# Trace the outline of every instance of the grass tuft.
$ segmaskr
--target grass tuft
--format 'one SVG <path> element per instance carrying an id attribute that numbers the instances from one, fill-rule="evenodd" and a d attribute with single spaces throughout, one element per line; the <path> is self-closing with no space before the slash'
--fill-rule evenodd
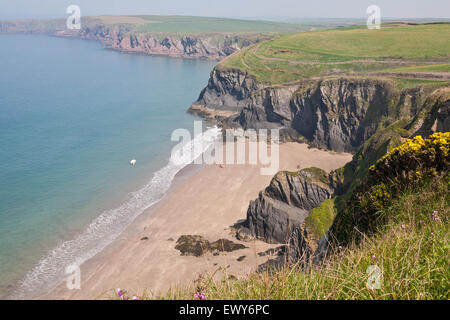
<path id="1" fill-rule="evenodd" d="M 175 288 L 161 299 L 193 299 L 195 292 L 200 290 L 208 299 L 229 300 L 227 299 L 274 300 L 312 299 L 316 300 L 331 299 L 441 299 L 445 300 L 450 298 L 449 285 L 450 275 L 449 262 L 449 231 L 448 222 L 450 211 L 448 191 L 448 182 L 440 179 L 433 182 L 434 188 L 406 191 L 384 211 L 393 218 L 372 237 L 366 237 L 358 244 L 353 243 L 347 247 L 337 247 L 321 265 L 311 265 L 305 269 L 301 269 L 296 266 L 287 266 L 273 273 L 265 272 L 252 274 L 236 279 L 214 280 L 211 276 L 204 275 L 193 285 L 182 288 Z M 380 289 L 372 289 L 368 285 L 370 266 L 377 266 L 380 271 Z M 433 218 L 434 211 L 438 211 L 439 221 Z"/>

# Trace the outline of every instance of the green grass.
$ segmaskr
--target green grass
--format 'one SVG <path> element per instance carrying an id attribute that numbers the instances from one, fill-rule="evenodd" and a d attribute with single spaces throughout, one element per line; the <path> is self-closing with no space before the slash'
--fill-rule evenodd
<path id="1" fill-rule="evenodd" d="M 285 299 L 439 299 L 446 300 L 450 299 L 449 236 L 450 200 L 447 180 L 436 180 L 431 185 L 427 185 L 420 189 L 406 191 L 388 207 L 384 209 L 386 215 L 391 217 L 388 223 L 380 228 L 377 234 L 370 238 L 365 238 L 359 245 L 353 244 L 345 248 L 337 248 L 322 265 L 301 270 L 295 266 L 288 266 L 273 273 L 264 272 L 256 273 L 234 280 L 228 278 L 225 271 L 225 280 L 217 281 L 208 276 L 201 277 L 196 285 L 180 288 L 175 288 L 166 295 L 157 298 L 164 299 L 192 299 L 196 291 L 204 292 L 206 299 L 249 299 L 262 300 Z M 367 268 L 374 265 L 381 269 L 380 289 L 369 289 L 366 284 L 368 279 Z M 439 222 L 432 219 L 432 212 L 438 210 Z"/>
<path id="2" fill-rule="evenodd" d="M 335 198 L 331 199 L 326 199 L 320 206 L 313 209 L 310 214 L 305 220 L 306 224 L 314 234 L 314 238 L 318 239 L 323 236 L 332 224 L 334 219 L 336 215 L 336 209 L 334 204 Z"/>
<path id="3" fill-rule="evenodd" d="M 434 64 L 430 65 L 414 66 L 403 68 L 398 68 L 386 70 L 382 70 L 382 72 L 402 72 L 400 73 L 407 72 L 450 72 L 450 63 L 446 63 L 448 64 Z"/>
<path id="4" fill-rule="evenodd" d="M 183 16 L 138 16 L 142 18 L 149 20 L 149 24 L 141 24 L 136 26 L 136 31 L 172 33 L 222 33 L 280 33 L 301 31 L 307 28 L 297 24 L 251 20 L 246 20 L 218 18 Z"/>
<path id="5" fill-rule="evenodd" d="M 249 73 L 262 83 L 273 84 L 281 84 L 321 76 L 332 74 L 363 74 L 369 72 L 403 70 L 411 68 L 408 72 L 433 71 L 448 72 L 448 61 L 450 57 L 450 42 L 442 35 L 450 33 L 450 24 L 435 24 L 433 25 L 414 25 L 390 27 L 385 27 L 380 30 L 369 30 L 362 27 L 358 27 L 289 34 L 251 46 L 223 60 L 217 67 L 221 69 L 238 69 Z M 427 65 L 429 63 L 444 62 L 439 64 Z"/>
<path id="6" fill-rule="evenodd" d="M 165 295 L 143 295 L 143 299 L 193 299 L 195 292 L 202 292 L 208 300 L 222 300 L 235 299 L 239 300 L 312 299 L 318 300 L 329 299 L 419 299 L 448 300 L 450 296 L 449 234 L 450 204 L 450 196 L 449 191 L 450 177 L 445 165 L 448 161 L 448 157 L 440 158 L 444 151 L 432 166 L 440 170 L 428 175 L 419 174 L 420 179 L 400 184 L 397 192 L 389 193 L 388 201 L 380 202 L 377 206 L 377 211 L 361 219 L 375 219 L 377 222 L 371 232 L 367 232 L 353 224 L 346 224 L 347 230 L 357 231 L 358 237 L 346 244 L 333 242 L 326 257 L 320 264 L 294 265 L 287 265 L 280 269 L 248 274 L 238 277 L 231 277 L 226 268 L 219 268 L 212 274 L 200 274 L 199 278 L 188 286 L 174 287 Z M 315 228 L 316 236 L 323 234 L 327 228 L 325 224 L 333 220 L 334 199 L 329 199 L 311 214 L 313 220 L 308 222 L 310 228 Z M 368 271 L 375 266 L 380 270 L 379 288 L 370 288 L 368 284 L 369 276 Z M 384 166 L 392 166 L 396 160 L 399 165 L 406 162 L 391 154 L 390 163 L 378 162 L 379 166 L 377 170 L 382 170 Z M 429 144 L 429 150 L 447 148 L 448 142 L 438 139 L 439 147 L 435 143 Z M 384 181 L 397 181 L 389 174 Z M 430 172 L 427 167 L 422 167 L 422 173 Z M 418 170 L 407 166 L 405 170 Z M 358 211 L 362 206 L 354 206 Z M 317 172 L 314 168 L 309 172 Z"/>
<path id="7" fill-rule="evenodd" d="M 303 169 L 302 168 L 301 172 L 310 174 L 312 179 L 315 181 L 320 182 L 326 185 L 330 184 L 329 183 L 328 176 L 327 172 L 322 169 L 315 167 L 311 167 Z"/>
<path id="8" fill-rule="evenodd" d="M 450 81 L 432 80 L 421 79 L 405 78 L 392 78 L 397 88 L 397 89 L 401 90 L 406 88 L 418 86 L 427 86 L 434 87 L 436 88 L 441 86 L 450 85 Z"/>
<path id="9" fill-rule="evenodd" d="M 267 42 L 262 45 L 260 52 L 263 56 L 276 57 L 307 61 L 320 61 L 324 62 L 343 61 L 358 59 L 384 59 L 388 58 L 409 59 L 448 59 L 450 52 L 450 43 L 444 35 L 450 33 L 450 24 L 440 24 L 436 25 L 426 25 L 385 28 L 378 30 L 369 30 L 364 27 L 291 34 L 283 36 L 276 40 Z M 286 52 L 280 52 L 280 49 L 293 50 Z"/>
<path id="10" fill-rule="evenodd" d="M 392 122 L 392 119 L 396 113 L 401 112 L 398 110 L 390 110 L 389 114 L 387 118 L 378 120 L 380 123 L 387 122 L 392 124 L 381 128 L 368 139 L 360 148 L 353 158 L 353 160 L 340 169 L 343 177 L 343 185 L 347 193 L 335 200 L 336 206 L 340 207 L 348 198 L 356 188 L 360 185 L 367 174 L 370 166 L 374 164 L 379 159 L 389 151 L 401 144 L 402 140 L 410 136 L 412 133 L 405 129 L 410 122 L 409 118 L 405 118 Z"/>

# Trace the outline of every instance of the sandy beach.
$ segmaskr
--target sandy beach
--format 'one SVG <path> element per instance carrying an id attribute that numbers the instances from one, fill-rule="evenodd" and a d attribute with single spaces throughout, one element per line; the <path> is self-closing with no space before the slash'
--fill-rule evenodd
<path id="1" fill-rule="evenodd" d="M 238 221 L 245 218 L 249 201 L 256 199 L 259 192 L 269 184 L 272 176 L 260 175 L 259 165 L 228 165 L 222 168 L 217 165 L 196 165 L 192 164 L 178 174 L 170 191 L 161 201 L 138 217 L 117 239 L 101 252 L 81 266 L 81 290 L 67 290 L 65 281 L 47 295 L 40 297 L 46 299 L 99 299 L 113 296 L 115 288 L 122 288 L 132 295 L 154 295 L 163 294 L 173 286 L 188 285 L 203 272 L 212 273 L 220 268 L 225 268 L 228 274 L 238 277 L 254 270 L 257 265 L 266 261 L 268 257 L 259 257 L 257 253 L 275 246 L 259 241 L 242 243 L 249 248 L 216 255 L 209 253 L 201 257 L 181 256 L 179 251 L 175 249 L 176 241 L 181 235 L 200 235 L 212 242 L 222 238 L 238 242 L 229 228 Z M 313 166 L 329 171 L 340 167 L 352 159 L 350 154 L 337 154 L 316 149 L 310 149 L 306 144 L 292 143 L 285 143 L 280 146 L 280 169 L 293 171 Z M 241 256 L 246 256 L 242 261 L 236 261 Z"/>

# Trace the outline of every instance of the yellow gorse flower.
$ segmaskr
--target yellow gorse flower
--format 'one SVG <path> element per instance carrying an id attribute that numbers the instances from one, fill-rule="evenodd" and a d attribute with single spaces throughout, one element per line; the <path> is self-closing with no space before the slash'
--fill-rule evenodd
<path id="1" fill-rule="evenodd" d="M 440 150 L 445 157 L 449 156 L 450 142 L 450 132 L 436 132 L 428 138 L 424 140 L 420 135 L 406 141 L 401 145 L 393 149 L 388 153 L 382 157 L 382 160 L 393 157 L 397 155 L 404 155 L 408 154 L 413 155 L 417 155 L 430 149 Z"/>

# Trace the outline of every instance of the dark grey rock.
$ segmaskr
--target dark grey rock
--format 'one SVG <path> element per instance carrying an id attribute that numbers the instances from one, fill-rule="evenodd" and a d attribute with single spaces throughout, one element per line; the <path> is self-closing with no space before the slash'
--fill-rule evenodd
<path id="1" fill-rule="evenodd" d="M 211 243 L 210 246 L 211 250 L 216 250 L 220 252 L 231 252 L 237 250 L 248 248 L 242 244 L 236 243 L 230 240 L 226 239 L 220 239 L 216 241 Z"/>
<path id="2" fill-rule="evenodd" d="M 261 257 L 266 256 L 278 256 L 284 254 L 286 251 L 286 247 L 285 245 L 269 249 L 263 252 L 259 252 L 258 255 L 259 256 Z"/>
<path id="3" fill-rule="evenodd" d="M 231 72 L 225 71 L 215 68 L 212 72 L 206 88 L 202 90 L 198 99 L 193 105 L 202 105 L 212 109 L 239 112 L 246 106 L 250 94 L 257 90 L 259 90 L 262 86 L 258 84 L 254 78 L 246 73 L 238 71 Z"/>
<path id="4" fill-rule="evenodd" d="M 289 242 L 284 251 L 280 253 L 277 257 L 266 262 L 258 266 L 258 272 L 282 268 L 282 267 L 295 264 L 299 267 L 304 267 L 310 260 L 313 256 L 314 251 L 312 249 L 307 239 L 308 238 L 307 231 L 299 227 L 294 229 L 290 236 Z"/>
<path id="5" fill-rule="evenodd" d="M 199 257 L 210 251 L 210 245 L 209 241 L 198 235 L 183 235 L 177 240 L 175 248 L 180 251 L 182 256 L 192 256 Z"/>
<path id="6" fill-rule="evenodd" d="M 238 240 L 246 242 L 254 240 L 255 238 L 252 234 L 252 233 L 249 229 L 245 227 L 240 227 L 236 233 L 236 237 Z"/>
<path id="7" fill-rule="evenodd" d="M 325 200 L 332 196 L 332 189 L 322 181 L 324 172 L 319 169 L 310 170 L 308 168 L 297 173 L 281 172 L 276 175 L 269 186 L 264 192 L 260 192 L 258 199 L 251 201 L 247 213 L 247 217 L 241 228 L 238 232 L 239 237 L 249 237 L 248 234 L 254 237 L 265 241 L 269 243 L 287 243 L 294 229 L 300 226 L 313 208 L 318 206 Z"/>
<path id="8" fill-rule="evenodd" d="M 212 73 L 207 87 L 203 90 L 195 105 L 201 105 L 212 109 L 233 111 L 240 114 L 223 121 L 228 128 L 237 126 L 247 129 L 268 129 L 277 128 L 281 129 L 280 135 L 282 139 L 296 139 L 303 136 L 311 145 L 340 152 L 355 152 L 378 128 L 379 122 L 387 117 L 393 106 L 398 109 L 398 118 L 404 117 L 405 113 L 414 114 L 419 109 L 421 101 L 421 89 L 416 89 L 399 93 L 389 81 L 370 79 L 342 78 L 308 81 L 293 85 L 271 86 L 260 84 L 251 76 L 241 71 L 235 70 L 221 70 L 216 68 Z M 392 118 L 390 124 L 398 119 Z"/>
<path id="9" fill-rule="evenodd" d="M 175 249 L 179 250 L 183 256 L 192 256 L 199 257 L 209 252 L 213 252 L 213 255 L 217 255 L 221 252 L 230 252 L 246 248 L 246 246 L 232 241 L 227 239 L 220 239 L 216 241 L 211 243 L 207 240 L 201 236 L 197 235 L 183 235 L 179 237 L 176 243 Z"/>
<path id="10" fill-rule="evenodd" d="M 441 103 L 436 103 L 431 109 L 426 118 L 425 118 L 421 127 L 417 133 L 422 135 L 427 136 L 435 132 L 446 132 L 450 131 L 450 99 Z"/>

